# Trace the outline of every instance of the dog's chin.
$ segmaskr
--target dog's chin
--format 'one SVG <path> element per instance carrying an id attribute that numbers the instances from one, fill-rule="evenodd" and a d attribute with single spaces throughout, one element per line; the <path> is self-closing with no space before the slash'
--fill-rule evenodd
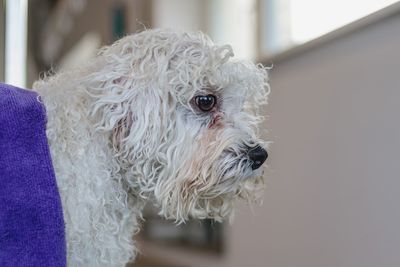
<path id="1" fill-rule="evenodd" d="M 198 219 L 213 219 L 219 222 L 232 219 L 234 214 L 235 204 L 238 200 L 243 201 L 251 205 L 253 204 L 260 205 L 262 202 L 264 190 L 264 180 L 262 176 L 263 172 L 263 169 L 251 170 L 251 168 L 248 170 L 240 172 L 240 175 L 232 175 L 224 181 L 235 181 L 232 183 L 227 182 L 227 184 L 222 183 L 215 186 L 219 194 L 212 193 L 197 200 L 196 207 L 197 207 L 190 212 L 190 217 Z"/>
<path id="2" fill-rule="evenodd" d="M 234 204 L 236 197 L 227 193 L 226 195 L 222 195 L 212 198 L 206 198 L 192 199 L 191 203 L 187 202 L 190 205 L 181 206 L 177 206 L 172 209 L 167 213 L 160 211 L 159 215 L 160 215 L 167 219 L 173 220 L 177 223 L 183 223 L 191 219 L 212 219 L 216 221 L 221 222 L 227 219 L 232 217 L 234 209 Z"/>
<path id="3" fill-rule="evenodd" d="M 220 222 L 227 220 L 232 220 L 234 215 L 235 205 L 237 201 L 244 201 L 246 204 L 251 205 L 255 204 L 260 206 L 262 204 L 265 187 L 262 175 L 263 171 L 261 169 L 256 171 L 252 171 L 249 175 L 238 177 L 240 181 L 235 187 L 226 192 L 212 198 L 204 198 L 199 201 L 198 209 L 194 209 L 191 213 L 191 218 L 202 219 L 208 218 Z"/>
<path id="4" fill-rule="evenodd" d="M 242 168 L 238 169 L 232 168 L 232 170 L 226 172 L 226 176 L 218 186 L 218 187 L 225 186 L 226 192 L 229 196 L 235 200 L 239 199 L 243 200 L 249 204 L 255 203 L 256 204 L 261 204 L 262 202 L 265 188 L 264 179 L 264 168 L 260 168 L 253 170 L 251 166 L 247 164 L 248 165 L 241 165 Z M 230 187 L 226 186 L 226 185 L 230 184 Z"/>

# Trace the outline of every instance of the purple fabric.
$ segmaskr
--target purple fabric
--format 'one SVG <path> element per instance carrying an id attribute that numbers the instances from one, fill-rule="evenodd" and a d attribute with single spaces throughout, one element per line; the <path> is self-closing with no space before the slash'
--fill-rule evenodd
<path id="1" fill-rule="evenodd" d="M 21 89 L 0 83 L 0 266 L 53 266 L 62 267 L 66 265 L 66 252 L 63 217 L 60 198 L 57 187 L 45 132 L 46 124 L 46 115 L 44 106 L 38 100 L 38 96 L 35 92 Z"/>

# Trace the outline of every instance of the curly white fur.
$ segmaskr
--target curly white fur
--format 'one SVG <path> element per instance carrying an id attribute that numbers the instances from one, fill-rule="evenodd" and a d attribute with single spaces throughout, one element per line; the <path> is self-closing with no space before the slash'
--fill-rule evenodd
<path id="1" fill-rule="evenodd" d="M 161 215 L 183 222 L 189 218 L 213 218 L 221 220 L 232 215 L 234 201 L 239 196 L 251 201 L 259 199 L 263 188 L 262 169 L 252 170 L 246 151 L 253 146 L 266 143 L 258 139 L 257 125 L 263 117 L 258 116 L 260 105 L 265 104 L 269 92 L 266 69 L 250 62 L 230 60 L 233 55 L 231 46 L 216 46 L 203 33 L 183 33 L 164 30 L 149 30 L 123 38 L 111 46 L 103 48 L 96 57 L 86 64 L 75 68 L 61 71 L 34 84 L 34 89 L 39 92 L 47 109 L 48 116 L 47 133 L 63 206 L 66 229 L 68 266 L 122 266 L 135 258 L 136 251 L 132 235 L 138 231 L 142 208 L 148 200 L 158 206 Z M 193 103 L 193 98 L 200 94 L 214 94 L 217 98 L 217 107 L 211 112 L 200 112 Z"/>

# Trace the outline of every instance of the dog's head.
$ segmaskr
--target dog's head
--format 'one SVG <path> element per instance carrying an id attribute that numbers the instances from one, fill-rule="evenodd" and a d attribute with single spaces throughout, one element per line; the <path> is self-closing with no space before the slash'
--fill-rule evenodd
<path id="1" fill-rule="evenodd" d="M 166 217 L 181 221 L 191 217 L 221 219 L 230 215 L 236 198 L 241 197 L 251 200 L 258 199 L 263 190 L 262 165 L 267 158 L 266 143 L 258 138 L 257 126 L 263 118 L 259 116 L 260 108 L 266 102 L 269 91 L 266 68 L 246 61 L 232 61 L 233 52 L 230 46 L 216 46 L 202 33 L 180 33 L 163 30 L 149 30 L 122 39 L 113 45 L 102 50 L 98 57 L 98 69 L 90 76 L 91 82 L 88 90 L 95 99 L 92 109 L 98 118 L 97 128 L 111 132 L 110 142 L 129 186 L 140 196 L 154 200 L 160 208 L 160 213 Z"/>

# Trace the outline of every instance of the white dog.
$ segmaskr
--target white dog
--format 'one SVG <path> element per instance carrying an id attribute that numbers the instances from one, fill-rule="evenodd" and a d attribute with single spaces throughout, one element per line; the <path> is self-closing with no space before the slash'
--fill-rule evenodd
<path id="1" fill-rule="evenodd" d="M 135 258 L 136 250 L 132 235 L 138 231 L 141 212 L 146 202 L 150 201 L 159 207 L 160 215 L 181 222 L 191 218 L 213 218 L 219 221 L 232 215 L 234 201 L 239 197 L 252 201 L 260 198 L 263 187 L 262 170 L 261 166 L 267 157 L 265 142 L 258 139 L 257 125 L 263 117 L 258 115 L 261 105 L 266 103 L 269 91 L 266 69 L 250 62 L 230 60 L 233 55 L 231 46 L 216 46 L 202 33 L 181 33 L 164 30 L 148 30 L 143 32 L 123 38 L 111 46 L 103 48 L 96 57 L 89 62 L 73 69 L 61 71 L 34 84 L 34 90 L 40 94 L 48 115 L 47 134 L 61 198 L 66 226 L 67 260 L 69 266 L 122 266 Z"/>

